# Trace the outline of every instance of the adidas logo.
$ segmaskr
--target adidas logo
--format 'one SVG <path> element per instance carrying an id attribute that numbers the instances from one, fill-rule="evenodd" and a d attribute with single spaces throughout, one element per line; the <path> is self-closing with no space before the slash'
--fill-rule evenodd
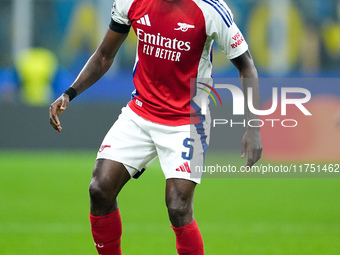
<path id="1" fill-rule="evenodd" d="M 146 25 L 147 26 L 151 26 L 150 20 L 148 14 L 145 15 L 138 20 L 137 21 L 138 24 Z"/>
<path id="2" fill-rule="evenodd" d="M 185 163 L 180 166 L 180 167 L 175 170 L 177 171 L 191 173 L 191 172 L 188 162 L 185 162 Z"/>

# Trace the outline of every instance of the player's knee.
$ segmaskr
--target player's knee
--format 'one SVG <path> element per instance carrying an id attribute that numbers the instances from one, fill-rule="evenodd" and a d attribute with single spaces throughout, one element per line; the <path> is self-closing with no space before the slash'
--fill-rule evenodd
<path id="1" fill-rule="evenodd" d="M 110 196 L 109 195 L 107 191 L 96 181 L 92 181 L 89 187 L 89 191 L 91 202 L 92 203 L 98 204 L 102 204 L 108 202 Z"/>
<path id="2" fill-rule="evenodd" d="M 168 209 L 168 213 L 170 218 L 180 218 L 185 217 L 192 214 L 192 204 L 184 201 L 172 201 L 167 205 Z"/>

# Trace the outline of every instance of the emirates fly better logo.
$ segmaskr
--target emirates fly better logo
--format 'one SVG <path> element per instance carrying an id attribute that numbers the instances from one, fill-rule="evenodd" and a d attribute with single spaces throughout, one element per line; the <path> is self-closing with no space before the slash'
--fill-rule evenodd
<path id="1" fill-rule="evenodd" d="M 222 100 L 216 89 L 222 89 L 232 94 L 233 114 L 235 116 L 245 115 L 246 105 L 248 110 L 255 115 L 260 116 L 267 116 L 272 114 L 277 110 L 279 103 L 279 98 L 281 102 L 281 116 L 287 116 L 287 105 L 293 105 L 306 116 L 311 116 L 311 114 L 304 105 L 311 100 L 311 94 L 309 90 L 299 87 L 280 87 L 281 97 L 279 97 L 279 88 L 277 87 L 272 87 L 272 101 L 270 109 L 257 109 L 254 107 L 253 96 L 253 88 L 248 86 L 247 93 L 247 103 L 242 90 L 237 86 L 229 84 L 217 84 L 213 87 L 203 82 L 197 82 L 197 84 L 202 85 L 197 87 L 199 89 L 207 93 L 211 98 L 217 107 L 217 102 L 213 94 L 214 92 L 222 107 Z M 244 127 L 248 126 L 253 127 L 261 127 L 268 123 L 272 128 L 279 123 L 284 127 L 295 127 L 298 125 L 298 121 L 294 119 L 266 119 L 262 118 L 260 119 L 252 119 L 248 120 L 244 119 L 241 123 Z M 223 119 L 213 119 L 213 127 L 220 125 L 230 125 L 231 128 L 236 125 L 236 123 L 233 119 Z M 201 111 L 202 115 L 207 115 L 207 110 L 208 101 L 207 97 L 201 97 Z M 290 98 L 289 95 L 299 95 L 299 98 Z M 239 120 L 237 123 L 240 124 Z"/>

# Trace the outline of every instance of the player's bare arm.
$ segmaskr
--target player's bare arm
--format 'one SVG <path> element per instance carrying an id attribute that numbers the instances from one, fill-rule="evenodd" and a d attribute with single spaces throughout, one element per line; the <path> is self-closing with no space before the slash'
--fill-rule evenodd
<path id="1" fill-rule="evenodd" d="M 251 55 L 249 51 L 236 58 L 231 60 L 231 61 L 239 71 L 239 74 L 243 91 L 246 101 L 248 100 L 248 88 L 252 88 L 253 94 L 253 103 L 255 108 L 259 110 L 259 90 L 258 75 Z M 256 127 L 251 127 L 247 126 L 247 129 L 243 137 L 242 141 L 242 145 L 241 158 L 244 158 L 247 154 L 248 156 L 247 166 L 251 167 L 253 165 L 261 158 L 262 150 L 262 143 L 260 133 L 260 128 Z M 248 119 L 259 119 L 259 117 L 252 113 L 248 108 L 247 115 Z"/>
<path id="2" fill-rule="evenodd" d="M 89 59 L 81 71 L 76 79 L 71 86 L 75 95 L 78 95 L 87 89 L 100 79 L 108 70 L 111 66 L 113 62 L 115 56 L 118 50 L 125 39 L 129 33 L 118 33 L 113 31 L 109 29 L 107 33 L 95 52 Z M 70 101 L 70 96 L 64 93 L 52 103 L 49 109 L 49 113 L 50 123 L 54 129 L 60 132 L 62 129 L 58 116 L 65 110 L 68 105 Z"/>

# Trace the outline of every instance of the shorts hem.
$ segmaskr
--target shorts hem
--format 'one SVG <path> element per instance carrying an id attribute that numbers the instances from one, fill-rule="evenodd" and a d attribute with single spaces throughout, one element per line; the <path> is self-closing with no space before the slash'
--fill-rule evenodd
<path id="1" fill-rule="evenodd" d="M 165 178 L 166 180 L 171 179 L 179 179 L 191 181 L 197 184 L 200 184 L 201 182 L 201 178 L 184 177 L 182 176 L 183 177 L 175 176 L 166 176 Z"/>
<path id="2" fill-rule="evenodd" d="M 97 156 L 96 160 L 99 159 L 104 159 L 113 161 L 123 164 L 125 168 L 132 178 L 137 172 L 139 172 L 136 167 L 132 166 L 129 164 L 123 162 L 122 160 L 116 159 L 112 157 L 105 155 L 100 155 L 102 156 Z"/>

